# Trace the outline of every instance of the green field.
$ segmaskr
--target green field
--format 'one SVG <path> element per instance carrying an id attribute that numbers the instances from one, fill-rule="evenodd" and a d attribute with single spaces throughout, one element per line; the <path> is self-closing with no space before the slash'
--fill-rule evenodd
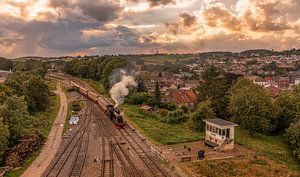
<path id="1" fill-rule="evenodd" d="M 178 60 L 188 60 L 194 58 L 195 58 L 195 57 L 191 55 L 192 56 L 184 55 L 151 55 L 147 56 L 143 56 L 139 58 L 145 61 L 145 63 L 150 64 L 161 64 L 165 62 L 169 62 L 174 63 Z"/>
<path id="2" fill-rule="evenodd" d="M 145 115 L 142 113 L 140 113 L 137 106 L 129 105 L 122 105 L 122 110 L 124 111 L 126 119 L 127 120 L 133 124 L 134 126 L 139 128 L 141 132 L 151 139 L 154 143 L 159 144 L 174 144 L 195 141 L 201 139 L 203 139 L 203 133 L 201 133 L 195 132 L 191 130 L 183 125 L 173 125 L 165 123 L 163 123 L 160 121 L 150 116 Z"/>

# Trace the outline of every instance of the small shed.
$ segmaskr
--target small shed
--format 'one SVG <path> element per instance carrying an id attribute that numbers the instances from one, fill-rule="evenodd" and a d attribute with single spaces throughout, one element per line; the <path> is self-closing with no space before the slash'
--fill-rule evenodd
<path id="1" fill-rule="evenodd" d="M 222 151 L 230 150 L 234 149 L 234 128 L 239 125 L 232 122 L 217 118 L 213 119 L 207 119 L 203 121 L 206 123 L 205 130 L 206 128 L 205 135 L 205 139 L 204 144 L 209 146 L 215 149 L 215 150 Z"/>
<path id="2" fill-rule="evenodd" d="M 79 116 L 75 115 L 72 115 L 69 121 L 69 124 L 72 125 L 77 125 L 79 121 Z"/>
<path id="3" fill-rule="evenodd" d="M 143 106 L 141 106 L 140 109 L 141 111 L 149 113 L 153 113 L 155 111 L 153 107 L 145 105 Z"/>

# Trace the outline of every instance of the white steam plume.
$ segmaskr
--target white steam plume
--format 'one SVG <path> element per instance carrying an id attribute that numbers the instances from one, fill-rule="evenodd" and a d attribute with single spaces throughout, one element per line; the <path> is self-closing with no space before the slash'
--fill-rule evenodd
<path id="1" fill-rule="evenodd" d="M 135 87 L 137 86 L 137 82 L 136 84 L 134 77 L 130 76 L 123 75 L 121 78 L 121 81 L 113 85 L 109 92 L 111 96 L 111 98 L 115 101 L 116 105 L 114 106 L 118 106 L 120 105 L 124 102 L 125 96 L 127 96 L 129 93 L 129 86 L 133 86 Z"/>

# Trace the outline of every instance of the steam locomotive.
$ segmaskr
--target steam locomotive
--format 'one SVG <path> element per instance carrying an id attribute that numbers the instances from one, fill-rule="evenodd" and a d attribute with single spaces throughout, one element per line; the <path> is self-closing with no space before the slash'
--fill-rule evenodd
<path id="1" fill-rule="evenodd" d="M 87 89 L 81 86 L 74 82 L 70 82 L 74 89 L 75 89 L 81 94 L 94 102 L 101 108 L 116 126 L 118 128 L 123 128 L 125 125 L 124 119 L 122 114 L 121 111 L 117 108 L 115 108 L 111 101 L 104 97 L 100 95 L 98 95 Z"/>

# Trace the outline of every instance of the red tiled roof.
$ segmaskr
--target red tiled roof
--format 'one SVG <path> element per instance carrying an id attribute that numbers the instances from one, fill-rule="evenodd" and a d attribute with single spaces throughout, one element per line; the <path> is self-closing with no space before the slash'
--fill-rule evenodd
<path id="1" fill-rule="evenodd" d="M 169 102 L 173 102 L 179 105 L 186 104 L 191 104 L 196 102 L 197 100 L 197 96 L 195 92 L 191 90 L 175 89 L 173 90 L 169 90 L 169 94 L 167 96 L 167 101 Z"/>

